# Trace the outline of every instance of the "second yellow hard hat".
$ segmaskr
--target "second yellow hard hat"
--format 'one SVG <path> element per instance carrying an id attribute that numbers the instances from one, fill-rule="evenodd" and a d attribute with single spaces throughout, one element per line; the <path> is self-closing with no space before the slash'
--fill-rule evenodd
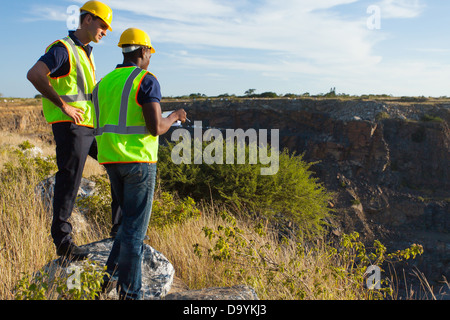
<path id="1" fill-rule="evenodd" d="M 135 28 L 128 28 L 122 33 L 119 41 L 118 46 L 121 47 L 124 45 L 132 45 L 145 46 L 151 48 L 151 53 L 152 53 L 156 52 L 151 43 L 151 39 L 145 31 Z"/>

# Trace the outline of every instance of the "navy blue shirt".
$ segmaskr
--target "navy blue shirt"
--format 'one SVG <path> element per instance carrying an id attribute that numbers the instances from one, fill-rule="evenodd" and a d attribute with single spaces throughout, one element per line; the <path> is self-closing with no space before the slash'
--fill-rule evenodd
<path id="1" fill-rule="evenodd" d="M 147 73 L 147 74 L 142 81 L 140 88 L 138 92 L 138 96 L 137 100 L 141 106 L 146 103 L 153 102 L 161 102 L 161 94 L 160 85 L 157 79 L 151 74 Z M 128 67 L 133 66 L 137 67 L 137 65 L 133 63 L 128 63 L 124 64 L 120 64 L 115 68 Z"/>
<path id="2" fill-rule="evenodd" d="M 68 74 L 70 70 L 69 54 L 65 45 L 59 42 L 52 46 L 38 61 L 42 61 L 46 64 L 50 71 L 50 77 L 59 77 Z M 80 41 L 74 34 L 75 31 L 69 31 L 69 37 L 74 41 L 75 45 L 83 47 L 88 57 L 90 57 L 93 48 L 89 44 L 85 46 Z"/>

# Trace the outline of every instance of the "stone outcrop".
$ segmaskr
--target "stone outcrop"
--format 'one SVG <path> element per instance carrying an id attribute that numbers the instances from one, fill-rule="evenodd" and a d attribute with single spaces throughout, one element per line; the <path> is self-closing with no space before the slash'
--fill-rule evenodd
<path id="1" fill-rule="evenodd" d="M 42 105 L 40 99 L 29 99 L 22 101 L 22 99 L 0 99 L 0 112 L 3 117 L 0 117 L 0 130 L 4 131 L 25 132 L 43 132 L 48 130 L 48 126 L 43 116 Z"/>
<path id="2" fill-rule="evenodd" d="M 42 202 L 51 213 L 51 209 L 53 202 L 54 187 L 55 181 L 55 176 L 53 175 L 42 181 L 35 187 L 35 192 L 37 196 L 41 198 Z M 77 194 L 78 197 L 88 197 L 94 194 L 96 190 L 95 182 L 92 181 L 82 177 L 80 187 Z"/>

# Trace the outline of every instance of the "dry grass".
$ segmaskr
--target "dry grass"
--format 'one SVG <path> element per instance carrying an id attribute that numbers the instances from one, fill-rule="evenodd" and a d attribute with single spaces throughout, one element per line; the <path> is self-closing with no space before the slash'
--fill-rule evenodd
<path id="1" fill-rule="evenodd" d="M 276 232 L 268 232 L 263 235 L 255 234 L 252 221 L 239 220 L 236 226 L 242 231 L 241 235 L 250 242 L 255 249 L 259 246 L 268 247 L 264 251 L 264 260 L 268 264 L 263 266 L 259 255 L 254 256 L 237 254 L 232 248 L 232 259 L 225 261 L 217 261 L 207 254 L 207 250 L 214 247 L 213 243 L 206 238 L 201 228 L 206 227 L 216 230 L 221 226 L 230 226 L 219 218 L 217 213 L 219 209 L 212 205 L 202 207 L 203 214 L 200 219 L 190 221 L 165 230 L 149 230 L 149 244 L 163 254 L 174 264 L 176 275 L 186 283 L 190 289 L 198 289 L 210 287 L 232 286 L 238 284 L 248 284 L 255 289 L 260 299 L 269 300 L 295 300 L 299 298 L 309 300 L 350 300 L 369 299 L 370 293 L 364 287 L 362 282 L 356 283 L 352 279 L 338 278 L 334 277 L 329 265 L 340 266 L 346 262 L 336 260 L 330 254 L 327 247 L 320 241 L 315 249 L 308 250 L 302 258 L 296 260 L 296 264 L 292 266 L 293 258 L 298 256 L 297 243 L 293 241 L 281 247 Z M 202 258 L 195 254 L 193 248 L 196 243 L 203 251 Z M 282 271 L 278 270 L 281 265 L 287 267 Z M 271 272 L 274 277 L 269 280 Z M 299 277 L 300 272 L 305 274 Z"/>
<path id="2" fill-rule="evenodd" d="M 0 299 L 13 299 L 13 289 L 23 273 L 30 274 L 38 270 L 53 259 L 57 258 L 50 233 L 51 219 L 51 213 L 44 206 L 40 198 L 36 196 L 34 188 L 39 181 L 35 176 L 28 177 L 22 176 L 15 184 L 0 183 Z M 55 155 L 54 145 L 44 144 L 40 138 L 29 135 L 25 136 L 8 132 L 0 132 L 0 169 L 2 169 L 5 163 L 15 161 L 12 151 L 25 140 L 43 150 L 43 157 Z M 74 234 L 75 241 L 79 243 L 89 243 L 102 237 L 95 228 L 88 228 L 82 233 L 78 232 Z M 87 177 L 103 173 L 103 169 L 94 159 L 88 159 L 83 175 Z"/>
<path id="3" fill-rule="evenodd" d="M 23 271 L 25 273 L 30 273 L 39 269 L 47 262 L 51 259 L 54 251 L 51 243 L 49 231 L 50 229 L 50 218 L 48 214 L 44 209 L 40 201 L 34 197 L 33 192 L 26 183 L 13 186 L 8 190 L 2 189 L 0 220 L 0 296 L 3 299 L 9 299 L 13 298 L 11 291 Z"/>

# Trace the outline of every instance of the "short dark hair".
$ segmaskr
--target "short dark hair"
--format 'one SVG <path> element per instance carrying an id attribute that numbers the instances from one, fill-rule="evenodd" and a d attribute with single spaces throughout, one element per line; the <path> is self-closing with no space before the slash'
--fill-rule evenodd
<path id="1" fill-rule="evenodd" d="M 92 17 L 93 20 L 96 20 L 98 17 L 95 15 L 87 11 L 81 11 L 80 14 L 80 25 L 82 24 L 84 20 L 88 15 Z"/>

